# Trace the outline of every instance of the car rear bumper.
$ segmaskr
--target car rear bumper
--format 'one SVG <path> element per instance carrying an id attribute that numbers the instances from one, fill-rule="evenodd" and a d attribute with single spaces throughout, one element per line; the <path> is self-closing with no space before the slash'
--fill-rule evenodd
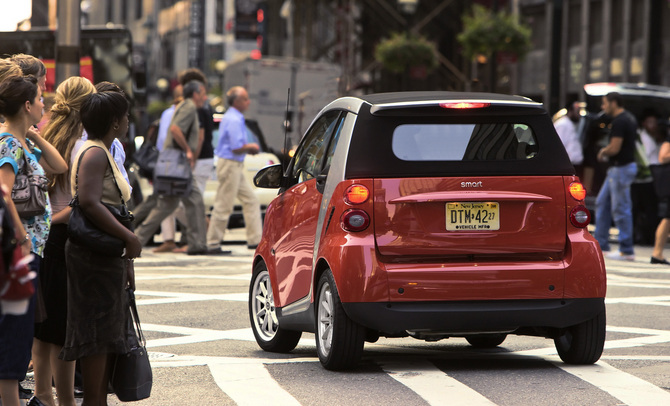
<path id="1" fill-rule="evenodd" d="M 421 302 L 379 303 L 343 303 L 343 307 L 350 318 L 363 326 L 382 332 L 392 333 L 409 330 L 423 330 L 457 334 L 464 333 L 503 331 L 511 332 L 524 327 L 562 328 L 581 323 L 594 317 L 605 309 L 604 298 L 581 298 L 576 299 L 510 300 L 491 301 Z"/>

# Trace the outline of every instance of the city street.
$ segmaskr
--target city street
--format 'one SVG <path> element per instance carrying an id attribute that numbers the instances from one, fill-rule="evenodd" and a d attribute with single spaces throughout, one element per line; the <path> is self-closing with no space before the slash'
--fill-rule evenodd
<path id="1" fill-rule="evenodd" d="M 138 304 L 143 328 L 147 337 L 154 375 L 153 391 L 150 399 L 135 403 L 139 405 L 386 405 L 564 405 L 569 404 L 610 405 L 670 405 L 670 318 L 666 315 L 670 301 L 670 268 L 649 264 L 650 247 L 636 247 L 637 259 L 634 263 L 608 261 L 607 342 L 603 357 L 596 365 L 575 367 L 560 363 L 552 341 L 539 338 L 511 336 L 496 350 L 475 350 L 463 339 L 457 338 L 431 343 L 410 339 L 381 339 L 375 344 L 366 343 L 364 356 L 358 370 L 337 373 L 324 370 L 318 362 L 313 335 L 305 334 L 299 346 L 289 355 L 262 352 L 255 342 L 249 324 L 247 301 L 252 252 L 240 244 L 230 244 L 233 255 L 192 257 L 181 254 L 152 254 L 150 246 L 136 263 Z M 113 405 L 122 404 L 111 394 L 108 402 Z"/>

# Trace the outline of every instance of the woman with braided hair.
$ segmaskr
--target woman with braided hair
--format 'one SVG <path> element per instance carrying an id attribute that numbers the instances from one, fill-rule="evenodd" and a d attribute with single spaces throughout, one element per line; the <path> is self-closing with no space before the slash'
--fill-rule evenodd
<path id="1" fill-rule="evenodd" d="M 67 271 L 65 263 L 65 244 L 67 240 L 67 225 L 71 209 L 68 205 L 72 198 L 70 183 L 70 171 L 50 177 L 49 191 L 53 211 L 51 228 L 46 244 L 40 271 L 40 279 L 46 311 L 46 318 L 41 322 L 36 324 L 32 352 L 35 377 L 35 395 L 43 405 L 55 406 L 52 394 L 52 376 L 56 387 L 59 405 L 75 406 L 74 379 L 75 365 L 74 361 L 65 361 L 58 358 L 65 341 L 67 318 Z M 74 159 L 73 148 L 82 135 L 83 129 L 79 112 L 81 106 L 91 93 L 95 93 L 95 87 L 88 79 L 81 77 L 70 77 L 59 85 L 56 92 L 50 120 L 43 130 L 43 137 L 53 145 L 71 168 Z"/>

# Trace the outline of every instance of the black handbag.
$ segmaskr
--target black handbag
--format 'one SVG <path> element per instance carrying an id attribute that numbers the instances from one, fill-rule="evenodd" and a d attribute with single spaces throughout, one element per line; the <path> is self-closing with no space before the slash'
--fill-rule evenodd
<path id="1" fill-rule="evenodd" d="M 154 191 L 157 195 L 174 196 L 185 196 L 190 194 L 192 186 L 192 172 L 190 163 L 184 151 L 180 149 L 166 147 L 160 153 L 156 165 L 154 175 Z"/>
<path id="2" fill-rule="evenodd" d="M 654 187 L 657 197 L 670 197 L 670 163 L 666 164 L 654 164 L 648 166 L 651 171 Z"/>
<path id="3" fill-rule="evenodd" d="M 129 301 L 131 313 L 131 320 L 129 320 L 128 333 L 127 338 L 131 347 L 130 353 L 124 354 L 117 354 L 113 363 L 110 381 L 111 386 L 118 398 L 124 402 L 145 399 L 150 396 L 152 387 L 152 372 L 147 350 L 146 349 L 146 342 L 142 331 L 138 314 L 133 290 L 128 289 Z M 133 319 L 136 330 L 133 327 Z"/>
<path id="4" fill-rule="evenodd" d="M 79 204 L 78 195 L 78 169 L 75 179 L 75 195 L 70 204 L 72 208 L 68 224 L 68 237 L 72 242 L 82 246 L 95 253 L 107 256 L 120 257 L 124 255 L 125 247 L 124 241 L 101 230 L 88 219 Z M 121 205 L 113 205 L 101 202 L 119 222 L 132 232 L 134 215 L 129 211 L 123 198 L 122 194 L 114 176 L 114 180 L 121 197 Z M 79 162 L 80 163 L 87 149 L 80 155 Z"/>
<path id="5" fill-rule="evenodd" d="M 133 155 L 133 159 L 135 163 L 139 166 L 139 172 L 141 176 L 148 178 L 153 178 L 154 174 L 155 167 L 159 156 L 159 151 L 156 146 L 149 142 L 145 142 Z"/>

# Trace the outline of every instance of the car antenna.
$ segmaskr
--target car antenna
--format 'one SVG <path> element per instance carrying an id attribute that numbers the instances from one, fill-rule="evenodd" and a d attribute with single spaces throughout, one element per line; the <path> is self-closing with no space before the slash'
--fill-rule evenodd
<path id="1" fill-rule="evenodd" d="M 290 94 L 291 90 L 289 86 L 287 97 L 287 104 L 284 125 L 285 132 L 284 137 L 284 152 L 286 156 L 286 159 L 282 160 L 282 172 L 286 171 L 290 157 L 288 146 L 288 129 L 290 124 L 289 117 L 289 112 Z"/>

